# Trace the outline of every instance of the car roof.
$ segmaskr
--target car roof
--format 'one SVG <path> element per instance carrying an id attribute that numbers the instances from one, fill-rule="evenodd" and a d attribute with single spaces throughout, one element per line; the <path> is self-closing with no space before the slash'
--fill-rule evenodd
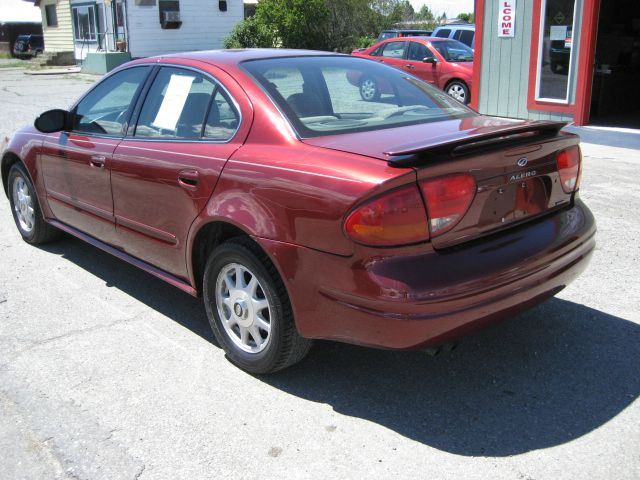
<path id="1" fill-rule="evenodd" d="M 415 40 L 425 42 L 436 43 L 446 41 L 458 41 L 450 38 L 435 37 L 415 36 L 410 36 L 406 37 L 401 37 L 390 39 L 386 39 L 382 42 L 398 41 Z"/>
<path id="2" fill-rule="evenodd" d="M 151 57 L 140 60 L 134 63 L 156 63 L 166 59 L 180 59 L 197 61 L 220 66 L 229 65 L 236 65 L 244 61 L 261 59 L 294 57 L 307 56 L 350 56 L 344 54 L 322 51 L 295 49 L 282 49 L 273 48 L 269 49 L 235 49 L 186 52 Z"/>
<path id="3" fill-rule="evenodd" d="M 383 30 L 382 33 L 389 32 L 426 32 L 430 30 L 424 29 L 386 29 L 388 30 Z"/>
<path id="4" fill-rule="evenodd" d="M 457 29 L 462 30 L 460 29 L 469 30 L 475 30 L 475 24 L 452 24 L 450 25 L 444 25 L 436 27 L 435 31 L 444 29 L 448 29 L 452 30 Z"/>

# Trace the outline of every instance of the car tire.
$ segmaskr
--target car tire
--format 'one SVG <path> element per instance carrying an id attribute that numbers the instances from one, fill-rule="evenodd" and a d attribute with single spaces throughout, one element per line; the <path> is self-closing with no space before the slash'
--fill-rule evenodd
<path id="1" fill-rule="evenodd" d="M 291 305 L 284 285 L 274 265 L 267 256 L 258 246 L 248 239 L 236 239 L 224 243 L 213 251 L 206 264 L 203 282 L 203 293 L 208 319 L 216 339 L 226 353 L 229 360 L 247 372 L 258 374 L 272 373 L 297 363 L 305 357 L 313 342 L 300 336 L 295 327 Z"/>
<path id="2" fill-rule="evenodd" d="M 380 91 L 376 82 L 373 78 L 369 77 L 364 77 L 360 82 L 359 86 L 359 90 L 361 98 L 365 101 L 377 101 L 380 97 Z"/>
<path id="3" fill-rule="evenodd" d="M 49 224 L 44 220 L 35 189 L 25 168 L 21 163 L 17 162 L 12 165 L 9 172 L 8 177 L 9 198 L 12 214 L 18 230 L 24 241 L 30 244 L 35 245 L 43 244 L 58 239 L 61 235 L 61 231 Z"/>
<path id="4" fill-rule="evenodd" d="M 469 89 L 463 81 L 455 80 L 447 84 L 445 88 L 445 92 L 449 95 L 462 103 L 466 105 L 470 102 L 470 93 Z"/>

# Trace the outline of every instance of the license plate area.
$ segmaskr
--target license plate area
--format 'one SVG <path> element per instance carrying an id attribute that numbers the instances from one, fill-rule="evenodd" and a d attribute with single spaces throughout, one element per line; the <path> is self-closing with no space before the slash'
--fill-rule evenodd
<path id="1" fill-rule="evenodd" d="M 545 185 L 551 181 L 545 177 L 533 177 L 500 186 L 491 191 L 485 202 L 481 216 L 483 225 L 498 225 L 505 224 L 538 214 L 548 209 L 550 186 Z"/>

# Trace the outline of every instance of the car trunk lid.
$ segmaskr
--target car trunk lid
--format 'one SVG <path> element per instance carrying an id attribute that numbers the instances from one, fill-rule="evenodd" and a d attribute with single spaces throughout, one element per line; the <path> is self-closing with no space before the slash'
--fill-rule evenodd
<path id="1" fill-rule="evenodd" d="M 435 248 L 440 249 L 451 247 L 536 218 L 552 210 L 568 205 L 573 194 L 563 190 L 556 160 L 558 152 L 578 144 L 578 136 L 558 132 L 566 124 L 559 122 L 532 122 L 473 117 L 470 128 L 463 128 L 465 119 L 459 120 L 457 127 L 450 122 L 439 122 L 437 126 L 446 127 L 436 132 L 429 126 L 424 133 L 435 133 L 408 142 L 406 131 L 399 134 L 401 141 L 390 146 L 389 138 L 396 138 L 391 132 L 382 135 L 376 131 L 377 137 L 361 138 L 364 144 L 357 144 L 353 138 L 325 140 L 310 139 L 316 145 L 359 153 L 386 160 L 393 167 L 411 167 L 416 170 L 418 183 L 424 186 L 428 180 L 449 175 L 464 174 L 472 176 L 476 186 L 474 198 L 459 222 L 451 229 L 430 239 Z M 408 128 L 416 134 L 415 126 Z"/>

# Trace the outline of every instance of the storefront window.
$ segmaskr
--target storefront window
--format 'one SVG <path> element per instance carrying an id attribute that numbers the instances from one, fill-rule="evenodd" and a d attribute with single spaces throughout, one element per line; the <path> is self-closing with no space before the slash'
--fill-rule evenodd
<path id="1" fill-rule="evenodd" d="M 574 16 L 576 4 L 576 0 L 541 0 L 541 19 L 538 55 L 538 63 L 536 95 L 536 100 L 547 101 L 559 103 L 568 103 L 569 97 L 569 89 L 572 79 L 572 64 L 574 21 Z"/>

